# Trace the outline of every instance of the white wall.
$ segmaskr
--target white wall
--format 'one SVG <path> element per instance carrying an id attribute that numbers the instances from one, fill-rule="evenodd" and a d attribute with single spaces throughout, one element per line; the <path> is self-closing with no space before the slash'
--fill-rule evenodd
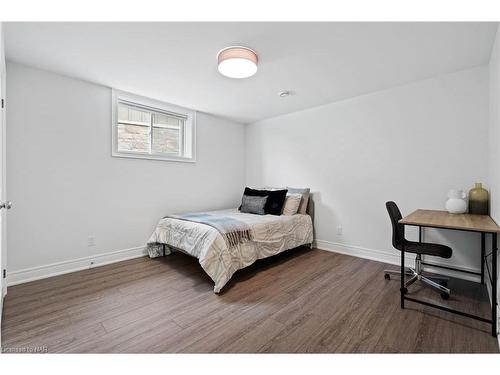
<path id="1" fill-rule="evenodd" d="M 9 198 L 15 206 L 9 213 L 8 232 L 9 275 L 14 275 L 21 270 L 126 249 L 144 246 L 158 219 L 169 213 L 186 211 L 235 207 L 239 201 L 244 183 L 244 125 L 201 113 L 197 117 L 197 160 L 196 164 L 173 162 L 116 158 L 111 157 L 111 92 L 109 88 L 8 62 L 8 148 L 7 153 Z M 97 247 L 87 247 L 87 237 L 95 234 Z"/>
<path id="2" fill-rule="evenodd" d="M 500 164 L 500 112 L 499 108 L 500 92 L 500 38 L 497 32 L 497 35 L 493 47 L 489 65 L 489 125 L 488 129 L 489 153 L 489 157 L 488 170 L 490 182 L 490 193 L 491 215 L 500 225 L 500 172 L 498 167 Z"/>
<path id="3" fill-rule="evenodd" d="M 497 29 L 497 34 L 492 51 L 489 64 L 489 101 L 488 152 L 488 170 L 490 185 L 490 207 L 491 215 L 496 222 L 500 225 L 500 173 L 499 169 L 500 161 L 500 112 L 499 108 L 500 92 L 500 36 Z"/>
<path id="4" fill-rule="evenodd" d="M 316 235 L 319 247 L 337 249 L 387 261 L 398 260 L 397 253 L 391 246 L 391 228 L 385 206 L 387 199 L 396 201 L 405 215 L 418 208 L 444 209 L 447 191 L 452 188 L 470 189 L 476 181 L 487 182 L 488 71 L 485 67 L 471 69 L 386 90 L 315 108 L 261 121 L 247 126 L 246 133 L 247 159 L 247 185 L 258 185 L 311 187 L 314 195 Z M 451 263 L 469 269 L 479 269 L 479 234 L 428 230 L 426 240 L 452 244 L 454 251 Z M 337 235 L 337 225 L 343 225 L 343 235 Z"/>

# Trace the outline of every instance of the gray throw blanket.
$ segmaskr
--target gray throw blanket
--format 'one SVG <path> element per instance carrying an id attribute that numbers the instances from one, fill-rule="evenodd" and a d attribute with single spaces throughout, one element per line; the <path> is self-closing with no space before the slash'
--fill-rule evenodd
<path id="1" fill-rule="evenodd" d="M 226 216 L 222 214 L 208 213 L 187 213 L 189 214 L 173 215 L 169 215 L 164 218 L 170 218 L 195 222 L 208 225 L 219 231 L 229 247 L 236 246 L 237 244 L 252 240 L 252 234 L 250 226 L 247 224 L 231 217 Z"/>

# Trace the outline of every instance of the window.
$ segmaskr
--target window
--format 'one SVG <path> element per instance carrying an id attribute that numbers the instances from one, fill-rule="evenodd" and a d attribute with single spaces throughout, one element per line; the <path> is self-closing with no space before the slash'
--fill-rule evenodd
<path id="1" fill-rule="evenodd" d="M 195 162 L 195 112 L 190 110 L 134 95 L 113 90 L 112 151 L 113 156 L 122 157 Z"/>

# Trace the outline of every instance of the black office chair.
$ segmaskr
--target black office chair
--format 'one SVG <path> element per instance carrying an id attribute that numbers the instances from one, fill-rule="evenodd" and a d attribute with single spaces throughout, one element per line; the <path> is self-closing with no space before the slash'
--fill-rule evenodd
<path id="1" fill-rule="evenodd" d="M 447 288 L 447 284 L 448 278 L 437 276 L 426 277 L 422 273 L 422 255 L 438 256 L 442 258 L 450 258 L 452 254 L 452 249 L 447 246 L 433 243 L 415 242 L 406 240 L 404 236 L 404 225 L 398 223 L 403 218 L 397 205 L 393 201 L 386 202 L 386 207 L 390 217 L 393 231 L 392 242 L 394 248 L 401 251 L 404 244 L 404 252 L 416 253 L 415 265 L 415 269 L 409 268 L 405 269 L 406 275 L 410 277 L 404 284 L 403 292 L 408 293 L 407 287 L 412 284 L 417 280 L 419 280 L 440 292 L 443 299 L 448 299 L 450 294 L 450 289 Z M 385 270 L 385 278 L 389 280 L 391 274 L 396 275 L 401 275 L 400 270 Z"/>

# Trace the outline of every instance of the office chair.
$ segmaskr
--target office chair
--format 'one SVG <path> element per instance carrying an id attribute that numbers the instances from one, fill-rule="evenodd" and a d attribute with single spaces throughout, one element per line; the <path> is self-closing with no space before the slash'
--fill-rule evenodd
<path id="1" fill-rule="evenodd" d="M 404 244 L 404 252 L 416 253 L 415 265 L 414 269 L 409 267 L 405 270 L 406 276 L 410 277 L 404 284 L 403 292 L 406 294 L 408 291 L 407 287 L 418 280 L 440 292 L 443 299 L 448 299 L 450 294 L 450 289 L 447 288 L 447 284 L 448 278 L 438 276 L 424 277 L 421 261 L 423 255 L 437 256 L 443 258 L 450 258 L 452 254 L 452 249 L 447 246 L 438 244 L 421 242 L 415 242 L 406 240 L 404 236 L 404 225 L 398 223 L 402 218 L 401 212 L 395 202 L 389 201 L 386 206 L 392 225 L 393 234 L 392 237 L 392 243 L 394 248 L 401 251 Z M 401 275 L 400 270 L 385 270 L 385 279 L 390 280 L 390 275 Z"/>

